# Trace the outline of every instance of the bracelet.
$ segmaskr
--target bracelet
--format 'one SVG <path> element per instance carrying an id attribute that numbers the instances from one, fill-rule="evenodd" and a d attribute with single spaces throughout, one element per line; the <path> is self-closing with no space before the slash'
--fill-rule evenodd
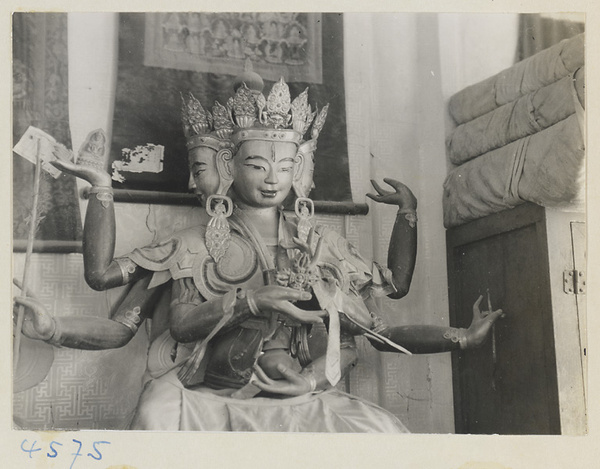
<path id="1" fill-rule="evenodd" d="M 463 333 L 459 339 L 459 341 L 460 349 L 463 350 L 468 348 L 467 338 L 466 335 L 466 330 L 465 332 L 463 328 Z"/>
<path id="2" fill-rule="evenodd" d="M 93 185 L 89 188 L 88 193 L 91 194 L 96 194 L 104 192 L 113 193 L 113 188 L 110 186 L 99 186 Z"/>
<path id="3" fill-rule="evenodd" d="M 452 328 L 443 333 L 443 338 L 450 340 L 454 343 L 458 343 L 462 351 L 468 347 L 466 334 L 466 330 L 461 328 L 462 329 L 456 329 Z"/>
<path id="4" fill-rule="evenodd" d="M 316 391 L 317 387 L 317 382 L 312 372 L 306 374 L 302 374 L 302 375 L 308 382 L 310 386 L 310 390 L 309 391 L 310 393 L 314 393 Z"/>
<path id="5" fill-rule="evenodd" d="M 124 283 L 130 283 L 131 277 L 135 272 L 138 265 L 128 257 L 120 257 L 114 259 L 121 271 L 122 277 Z"/>
<path id="6" fill-rule="evenodd" d="M 417 216 L 416 209 L 399 209 L 397 216 L 399 216 L 403 214 L 405 219 L 409 222 L 409 227 L 414 228 L 415 227 L 418 220 Z"/>
<path id="7" fill-rule="evenodd" d="M 62 345 L 62 332 L 60 329 L 58 324 L 54 318 L 53 319 L 54 326 L 54 331 L 51 337 L 44 341 L 47 343 L 57 347 L 61 347 Z"/>
<path id="8" fill-rule="evenodd" d="M 309 375 L 307 379 L 308 379 L 310 386 L 310 391 L 311 393 L 316 391 L 317 385 L 317 383 L 315 378 L 313 375 Z"/>
<path id="9" fill-rule="evenodd" d="M 134 308 L 125 312 L 123 317 L 116 319 L 115 321 L 120 323 L 127 327 L 132 331 L 134 335 L 137 333 L 141 319 L 140 315 L 141 313 L 141 306 L 135 306 Z"/>
<path id="10" fill-rule="evenodd" d="M 113 201 L 113 191 L 112 187 L 108 186 L 92 186 L 87 193 L 91 194 L 96 194 L 96 198 L 101 202 L 103 207 L 106 208 L 110 205 L 108 204 Z"/>
<path id="11" fill-rule="evenodd" d="M 255 296 L 255 294 L 253 290 L 247 290 L 246 295 L 246 299 L 251 313 L 255 316 L 259 317 L 261 316 L 261 312 L 256 303 Z"/>

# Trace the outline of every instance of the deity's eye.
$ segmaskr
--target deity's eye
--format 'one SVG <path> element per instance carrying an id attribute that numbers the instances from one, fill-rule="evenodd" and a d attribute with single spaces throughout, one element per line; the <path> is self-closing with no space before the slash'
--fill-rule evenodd
<path id="1" fill-rule="evenodd" d="M 190 165 L 190 170 L 194 177 L 197 177 L 207 170 L 207 166 L 205 163 L 199 162 L 194 162 L 194 163 Z"/>
<path id="2" fill-rule="evenodd" d="M 249 163 L 246 163 L 245 166 L 255 170 L 266 171 L 266 168 L 262 166 Z"/>

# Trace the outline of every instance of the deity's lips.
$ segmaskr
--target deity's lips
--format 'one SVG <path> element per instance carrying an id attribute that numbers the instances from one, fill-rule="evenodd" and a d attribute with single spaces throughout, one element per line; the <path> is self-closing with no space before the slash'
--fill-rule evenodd
<path id="1" fill-rule="evenodd" d="M 263 197 L 270 198 L 275 198 L 278 192 L 279 191 L 271 190 L 263 190 L 261 191 L 260 191 L 263 196 Z"/>

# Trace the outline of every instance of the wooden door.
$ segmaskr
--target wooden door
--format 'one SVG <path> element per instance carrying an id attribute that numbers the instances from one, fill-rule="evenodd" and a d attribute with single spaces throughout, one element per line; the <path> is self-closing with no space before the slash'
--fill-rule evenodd
<path id="1" fill-rule="evenodd" d="M 507 317 L 497 322 L 491 338 L 479 349 L 453 353 L 453 374 L 455 405 L 455 423 L 457 433 L 500 434 L 560 434 L 560 420 L 548 262 L 548 250 L 543 208 L 528 204 L 449 230 L 447 234 L 449 292 L 451 325 L 466 328 L 472 319 L 472 305 L 480 294 L 485 296 L 481 305 L 486 311 L 488 290 L 493 309 L 502 308 Z"/>

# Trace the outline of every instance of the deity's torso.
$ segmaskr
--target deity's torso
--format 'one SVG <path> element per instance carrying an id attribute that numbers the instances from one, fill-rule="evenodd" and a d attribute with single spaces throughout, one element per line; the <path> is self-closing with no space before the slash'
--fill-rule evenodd
<path id="1" fill-rule="evenodd" d="M 312 280 L 327 277 L 347 299 L 346 304 L 349 308 L 365 308 L 361 296 L 370 295 L 375 288 L 387 293 L 390 287 L 383 282 L 373 282 L 373 270 L 347 241 L 333 230 L 317 227 L 312 241 L 315 246 L 322 237 L 322 248 L 316 265 L 310 272 L 298 265 L 298 249 L 292 239 L 298 235 L 296 223 L 280 215 L 277 247 L 273 251 L 242 212 L 237 210 L 230 219 L 231 237 L 227 252 L 217 262 L 210 256 L 205 244 L 206 227 L 201 225 L 178 232 L 165 240 L 147 247 L 136 250 L 128 256 L 141 267 L 155 272 L 151 286 L 172 280 L 174 295 L 199 304 L 204 301 L 216 300 L 232 290 L 252 290 L 271 284 L 308 289 Z M 237 326 L 213 337 L 205 359 L 204 383 L 213 388 L 241 388 L 250 380 L 254 365 L 261 353 L 277 349 L 289 351 L 304 367 L 311 353 L 297 342 L 306 343 L 310 335 L 308 328 L 275 314 L 265 318 L 252 317 Z M 317 301 L 303 306 L 309 309 L 320 309 Z M 313 342 L 320 340 L 313 333 Z M 305 336 L 297 331 L 303 327 Z"/>

